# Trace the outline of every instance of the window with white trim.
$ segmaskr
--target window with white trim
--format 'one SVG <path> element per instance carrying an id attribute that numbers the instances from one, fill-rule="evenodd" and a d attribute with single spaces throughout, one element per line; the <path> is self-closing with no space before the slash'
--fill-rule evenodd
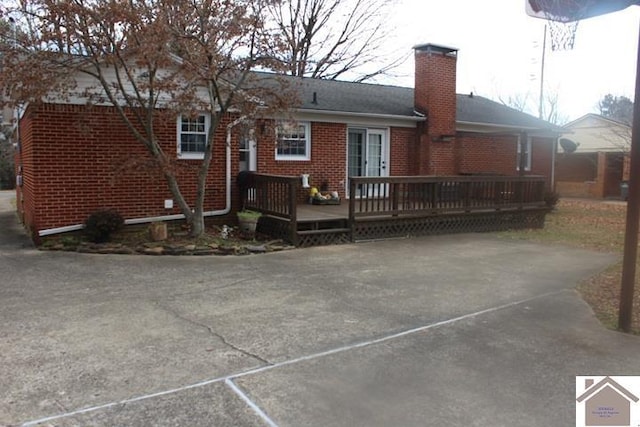
<path id="1" fill-rule="evenodd" d="M 204 114 L 199 114 L 195 116 L 182 115 L 178 117 L 177 128 L 177 143 L 178 157 L 184 159 L 203 159 L 205 150 L 210 123 L 210 119 L 208 115 Z"/>
<path id="2" fill-rule="evenodd" d="M 276 151 L 275 156 L 276 160 L 310 160 L 311 150 L 311 128 L 309 122 L 280 122 L 277 127 L 276 132 Z"/>
<path id="3" fill-rule="evenodd" d="M 525 171 L 531 171 L 531 158 L 532 160 L 531 152 L 532 154 L 531 145 L 531 138 L 529 135 L 525 144 Z M 516 170 L 520 171 L 520 163 L 521 149 L 522 145 L 520 142 L 520 138 L 518 138 L 517 143 Z"/>

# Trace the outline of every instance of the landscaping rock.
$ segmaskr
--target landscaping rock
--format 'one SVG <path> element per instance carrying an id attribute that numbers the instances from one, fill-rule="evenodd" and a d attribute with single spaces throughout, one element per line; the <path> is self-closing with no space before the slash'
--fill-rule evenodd
<path id="1" fill-rule="evenodd" d="M 273 243 L 267 244 L 268 249 L 271 251 L 280 251 L 284 250 L 295 249 L 295 246 L 290 245 L 281 241 L 277 242 Z"/>
<path id="2" fill-rule="evenodd" d="M 146 254 L 151 255 L 161 255 L 163 254 L 165 250 L 164 247 L 160 246 L 155 246 L 157 247 L 145 248 L 143 252 Z"/>
<path id="3" fill-rule="evenodd" d="M 267 249 L 265 245 L 248 245 L 245 249 L 252 253 L 262 253 L 267 252 Z"/>
<path id="4" fill-rule="evenodd" d="M 184 255 L 189 254 L 190 250 L 183 246 L 166 246 L 165 249 L 165 254 L 170 255 Z"/>
<path id="5" fill-rule="evenodd" d="M 220 246 L 216 251 L 215 249 L 214 253 L 222 255 L 230 255 L 236 253 L 236 248 L 233 246 Z"/>
<path id="6" fill-rule="evenodd" d="M 180 233 L 171 233 L 167 240 L 162 242 L 147 241 L 150 237 L 147 230 L 139 235 L 128 234 L 104 243 L 96 243 L 78 240 L 72 242 L 51 240 L 42 245 L 39 249 L 46 250 L 76 251 L 82 253 L 105 254 L 129 254 L 164 255 L 195 255 L 199 256 L 214 255 L 241 255 L 258 254 L 295 248 L 279 239 L 266 242 L 259 239 L 243 239 L 239 236 L 229 236 L 229 240 L 220 240 L 215 233 L 206 235 L 196 241 L 200 243 L 193 243 L 197 240 L 189 238 L 186 232 Z M 184 234 L 184 238 L 177 237 Z"/>
<path id="7" fill-rule="evenodd" d="M 206 255 L 211 255 L 215 253 L 214 249 L 211 248 L 207 246 L 208 247 L 198 247 L 193 251 L 193 255 L 201 256 Z"/>
<path id="8" fill-rule="evenodd" d="M 94 253 L 105 254 L 122 254 L 129 255 L 137 253 L 132 249 L 124 246 L 119 245 L 121 246 L 110 246 L 104 247 L 100 249 L 95 250 Z"/>

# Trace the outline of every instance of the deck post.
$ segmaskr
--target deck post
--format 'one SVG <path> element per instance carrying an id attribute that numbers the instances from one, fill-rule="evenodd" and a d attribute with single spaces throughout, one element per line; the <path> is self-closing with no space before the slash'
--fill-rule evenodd
<path id="1" fill-rule="evenodd" d="M 463 192 L 463 204 L 465 212 L 468 213 L 470 212 L 471 198 L 471 182 L 466 181 L 461 183 L 461 188 L 463 189 L 462 194 Z"/>
<path id="2" fill-rule="evenodd" d="M 400 183 L 396 182 L 392 183 L 390 187 L 391 193 L 392 205 L 391 207 L 392 211 L 397 211 L 398 209 L 399 204 L 400 188 Z M 397 216 L 397 212 L 396 214 L 393 214 L 393 216 Z"/>
<path id="3" fill-rule="evenodd" d="M 290 218 L 289 229 L 291 243 L 295 246 L 299 245 L 298 244 L 297 223 L 297 201 L 298 185 L 298 181 L 297 177 L 290 180 L 288 185 L 289 191 L 289 195 L 288 199 L 289 203 L 289 209 L 288 207 Z"/>
<path id="4" fill-rule="evenodd" d="M 353 177 L 349 177 L 349 203 L 348 222 L 348 226 L 350 230 L 350 241 L 353 242 L 355 241 L 355 212 L 356 192 L 357 184 Z"/>

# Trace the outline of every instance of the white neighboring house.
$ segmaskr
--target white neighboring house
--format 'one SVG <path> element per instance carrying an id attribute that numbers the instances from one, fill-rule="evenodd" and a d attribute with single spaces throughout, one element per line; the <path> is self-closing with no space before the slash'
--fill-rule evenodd
<path id="1" fill-rule="evenodd" d="M 628 153 L 630 148 L 631 132 L 631 125 L 596 114 L 587 114 L 563 126 L 567 131 L 561 138 L 556 159 L 556 191 L 563 197 L 614 198 L 626 198 L 621 184 L 628 180 Z"/>

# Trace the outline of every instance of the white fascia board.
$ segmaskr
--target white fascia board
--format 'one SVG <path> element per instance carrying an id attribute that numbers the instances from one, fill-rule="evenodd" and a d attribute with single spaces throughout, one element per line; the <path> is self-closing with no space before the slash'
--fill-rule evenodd
<path id="1" fill-rule="evenodd" d="M 426 121 L 425 117 L 417 117 L 382 114 L 359 113 L 323 110 L 295 109 L 293 112 L 296 118 L 300 120 L 315 122 L 325 122 L 350 124 L 369 125 L 374 126 L 415 128 L 417 123 Z"/>
<path id="2" fill-rule="evenodd" d="M 555 132 L 533 127 L 527 127 L 508 125 L 504 125 L 489 123 L 483 123 L 456 121 L 456 130 L 460 132 L 487 133 L 501 133 L 514 135 L 525 132 L 531 136 L 540 137 L 557 138 L 563 134 L 559 132 Z"/>

